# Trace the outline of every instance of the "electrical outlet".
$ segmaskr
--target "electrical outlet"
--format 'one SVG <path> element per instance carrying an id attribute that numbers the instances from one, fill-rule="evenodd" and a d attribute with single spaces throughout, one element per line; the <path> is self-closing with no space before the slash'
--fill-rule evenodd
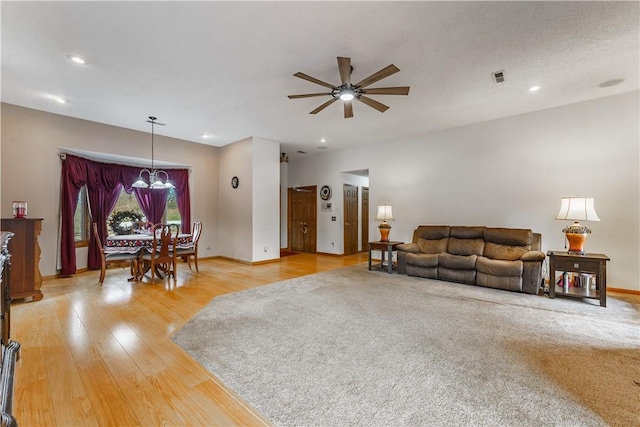
<path id="1" fill-rule="evenodd" d="M 266 246 L 265 245 L 264 250 L 265 253 L 268 252 L 268 247 Z"/>
<path id="2" fill-rule="evenodd" d="M 211 246 L 209 244 L 206 248 L 206 250 L 211 250 Z"/>
<path id="3" fill-rule="evenodd" d="M 331 247 L 334 248 L 334 242 L 331 242 Z"/>

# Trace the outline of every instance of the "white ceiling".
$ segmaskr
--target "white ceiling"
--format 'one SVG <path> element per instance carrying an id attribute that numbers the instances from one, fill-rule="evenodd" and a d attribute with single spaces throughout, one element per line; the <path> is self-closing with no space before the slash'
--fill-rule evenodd
<path id="1" fill-rule="evenodd" d="M 440 130 L 597 98 L 639 89 L 640 6 L 639 2 L 1 2 L 2 64 L 2 102 L 147 132 L 151 129 L 145 118 L 152 114 L 167 126 L 155 128 L 162 135 L 219 146 L 252 136 L 283 142 L 282 149 L 294 160 L 298 149 L 318 154 L 319 138 L 326 138 L 329 150 L 400 139 Z M 354 103 L 354 117 L 346 120 L 339 101 L 316 115 L 307 114 L 330 97 L 289 100 L 286 95 L 326 91 L 323 87 L 292 76 L 299 71 L 332 84 L 340 84 L 336 56 L 351 57 L 355 82 L 392 63 L 402 70 L 371 87 L 412 86 L 409 96 L 370 96 L 391 107 L 383 114 L 359 102 Z M 494 84 L 490 73 L 505 69 L 506 83 Z M 90 63 L 84 67 L 66 59 L 71 54 L 83 55 Z M 598 85 L 614 79 L 625 79 L 621 84 L 604 88 Z M 50 94 L 68 99 L 65 105 L 53 101 Z M 527 89 L 536 84 L 542 88 L 533 94 Z M 205 141 L 203 132 L 214 136 Z"/>

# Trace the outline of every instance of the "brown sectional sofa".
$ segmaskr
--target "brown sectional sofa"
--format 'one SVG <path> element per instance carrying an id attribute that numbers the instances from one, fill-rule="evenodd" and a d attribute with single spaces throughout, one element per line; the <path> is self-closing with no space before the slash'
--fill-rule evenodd
<path id="1" fill-rule="evenodd" d="M 498 228 L 474 226 L 422 225 L 414 231 L 412 243 L 399 245 L 397 255 L 399 273 L 422 277 L 456 282 L 534 294 L 538 293 L 542 278 L 542 266 L 545 256 L 541 249 L 541 235 L 528 229 Z"/>

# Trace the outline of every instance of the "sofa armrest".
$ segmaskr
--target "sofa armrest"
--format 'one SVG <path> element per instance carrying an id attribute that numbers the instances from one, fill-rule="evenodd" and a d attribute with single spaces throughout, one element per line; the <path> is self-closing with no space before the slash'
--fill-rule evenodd
<path id="1" fill-rule="evenodd" d="M 401 244 L 397 246 L 397 250 L 407 252 L 417 253 L 421 252 L 419 246 L 415 243 L 404 243 L 406 244 Z"/>
<path id="2" fill-rule="evenodd" d="M 544 261 L 545 257 L 544 253 L 540 251 L 529 251 L 525 253 L 524 253 L 520 259 L 524 262 L 529 261 Z"/>
<path id="3" fill-rule="evenodd" d="M 421 248 L 415 243 L 407 243 L 405 244 L 400 244 L 396 247 L 397 251 L 397 270 L 399 274 L 407 274 L 406 267 L 406 255 L 409 253 L 419 253 Z"/>
<path id="4" fill-rule="evenodd" d="M 538 294 L 542 285 L 542 265 L 546 255 L 540 251 L 528 251 L 520 258 L 523 263 L 522 292 L 533 294 Z"/>

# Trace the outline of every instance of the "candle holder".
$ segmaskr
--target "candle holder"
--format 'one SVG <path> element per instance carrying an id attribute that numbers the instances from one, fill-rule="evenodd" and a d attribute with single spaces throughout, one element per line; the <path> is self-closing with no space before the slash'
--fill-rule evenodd
<path id="1" fill-rule="evenodd" d="M 13 201 L 13 214 L 14 218 L 18 219 L 22 219 L 26 218 L 27 214 L 27 202 L 25 201 Z"/>

